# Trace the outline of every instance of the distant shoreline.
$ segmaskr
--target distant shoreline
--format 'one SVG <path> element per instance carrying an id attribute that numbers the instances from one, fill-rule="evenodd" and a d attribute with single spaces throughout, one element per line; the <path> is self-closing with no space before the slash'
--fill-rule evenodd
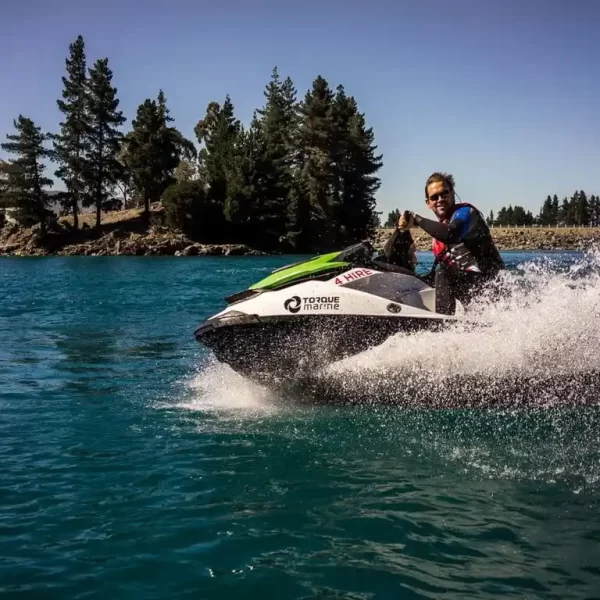
<path id="1" fill-rule="evenodd" d="M 92 240 L 63 240 L 59 243 L 52 242 L 52 233 L 49 237 L 50 243 L 45 245 L 31 230 L 22 230 L 10 236 L 3 236 L 0 231 L 0 257 L 5 256 L 29 257 L 36 256 L 259 256 L 291 254 L 314 256 L 316 252 L 304 253 L 291 251 L 283 252 L 267 252 L 255 249 L 243 244 L 205 244 L 192 241 L 181 233 L 166 231 L 160 228 L 154 228 L 146 232 L 140 233 L 113 231 L 103 234 Z M 492 233 L 499 251 L 549 252 L 572 251 L 582 251 L 595 246 L 600 247 L 600 229 L 589 230 L 563 229 L 521 230 L 495 228 Z M 417 251 L 431 251 L 431 238 L 422 232 L 413 231 Z M 381 249 L 392 231 L 379 230 L 372 242 L 377 249 Z"/>
<path id="2" fill-rule="evenodd" d="M 88 219 L 93 221 L 93 215 L 80 215 L 80 221 L 84 229 L 72 230 L 69 217 L 62 217 L 43 240 L 36 228 L 26 229 L 6 224 L 0 231 L 0 256 L 212 256 L 251 256 L 287 254 L 302 254 L 291 250 L 276 252 L 267 252 L 236 242 L 213 244 L 199 243 L 178 232 L 167 229 L 163 224 L 162 208 L 158 205 L 152 208 L 149 228 L 143 220 L 140 208 L 106 214 L 99 231 L 89 226 Z M 576 228 L 570 227 L 548 228 L 509 228 L 493 227 L 491 232 L 499 251 L 547 251 L 584 250 L 596 245 L 600 246 L 600 228 Z M 411 231 L 418 251 L 427 251 L 431 250 L 431 238 L 422 230 L 416 228 Z M 371 241 L 377 249 L 381 249 L 394 230 L 387 228 L 379 228 Z M 309 256 L 316 253 L 305 253 Z"/>
<path id="3" fill-rule="evenodd" d="M 517 228 L 494 227 L 490 229 L 493 238 L 500 251 L 555 251 L 575 250 L 579 251 L 587 249 L 595 245 L 600 245 L 600 228 L 549 227 Z M 419 228 L 411 229 L 417 250 L 427 251 L 431 249 L 431 237 Z M 376 246 L 382 245 L 389 237 L 393 230 L 381 228 L 376 233 Z"/>

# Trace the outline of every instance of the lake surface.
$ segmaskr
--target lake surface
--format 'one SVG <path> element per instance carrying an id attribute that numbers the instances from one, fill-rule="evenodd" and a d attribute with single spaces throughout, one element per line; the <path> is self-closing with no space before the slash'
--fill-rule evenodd
<path id="1" fill-rule="evenodd" d="M 193 339 L 194 327 L 223 306 L 223 298 L 299 257 L 198 258 L 142 257 L 0 258 L 0 596 L 8 598 L 88 599 L 237 598 L 267 599 L 526 598 L 599 598 L 600 590 L 600 413 L 596 407 L 558 406 L 554 385 L 585 375 L 585 387 L 573 384 L 570 404 L 595 393 L 593 372 L 600 367 L 599 258 L 575 253 L 535 255 L 505 252 L 516 294 L 510 306 L 488 306 L 488 325 L 481 331 L 453 331 L 436 338 L 427 334 L 396 340 L 335 367 L 324 377 L 358 400 L 354 406 L 308 405 L 261 390 L 212 360 Z M 494 393 L 528 398 L 518 406 L 441 410 L 393 405 L 394 395 L 412 377 L 424 395 L 469 394 L 493 401 Z M 455 372 L 470 377 L 471 389 L 451 388 Z M 489 387 L 507 375 L 521 387 Z M 422 253 L 423 270 L 431 257 Z"/>

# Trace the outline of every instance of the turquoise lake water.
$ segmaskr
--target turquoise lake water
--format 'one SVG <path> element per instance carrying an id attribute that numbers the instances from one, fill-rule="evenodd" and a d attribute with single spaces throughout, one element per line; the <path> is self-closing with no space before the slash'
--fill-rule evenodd
<path id="1" fill-rule="evenodd" d="M 224 307 L 223 298 L 299 257 L 198 258 L 142 257 L 64 257 L 0 260 L 0 596 L 8 598 L 79 599 L 226 599 L 575 598 L 600 598 L 600 413 L 596 407 L 559 406 L 545 373 L 564 383 L 585 373 L 585 387 L 574 385 L 569 404 L 595 392 L 593 371 L 600 368 L 599 258 L 570 253 L 552 255 L 550 264 L 540 255 L 505 253 L 516 291 L 511 310 L 496 305 L 489 308 L 490 322 L 482 332 L 449 332 L 440 339 L 424 333 L 368 352 L 327 375 L 363 401 L 358 406 L 305 405 L 258 388 L 212 360 L 194 340 L 193 331 L 202 320 Z M 421 387 L 437 395 L 455 372 L 488 382 L 463 393 L 490 392 L 490 382 L 509 374 L 522 383 L 506 392 L 539 400 L 538 405 L 453 410 L 405 409 L 390 402 L 390 382 L 399 387 L 417 371 Z"/>

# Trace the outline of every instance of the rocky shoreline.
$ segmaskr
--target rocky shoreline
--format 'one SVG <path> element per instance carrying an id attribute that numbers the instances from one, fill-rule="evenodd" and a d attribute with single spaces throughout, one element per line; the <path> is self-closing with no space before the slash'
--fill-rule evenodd
<path id="1" fill-rule="evenodd" d="M 89 227 L 76 231 L 56 223 L 43 238 L 38 228 L 25 229 L 9 225 L 0 230 L 0 256 L 190 256 L 257 256 L 267 254 L 242 244 L 204 244 L 193 241 L 183 234 L 171 231 L 162 225 L 153 225 L 147 229 L 131 231 L 119 226 L 98 232 Z M 491 232 L 500 250 L 544 251 L 569 250 L 583 250 L 600 244 L 600 229 L 557 228 L 553 229 L 532 228 L 526 229 L 513 229 L 494 228 Z M 431 238 L 421 230 L 415 228 L 413 235 L 418 250 L 430 250 Z M 380 249 L 393 231 L 380 228 L 372 241 L 375 247 Z"/>
<path id="2" fill-rule="evenodd" d="M 27 229 L 13 229 L 0 233 L 0 256 L 173 256 L 257 256 L 265 253 L 242 244 L 201 244 L 190 239 L 183 234 L 170 231 L 162 227 L 152 227 L 147 231 L 142 233 L 122 231 L 118 229 L 91 239 L 86 239 L 82 232 L 50 232 L 43 238 L 38 231 Z"/>
<path id="3" fill-rule="evenodd" d="M 492 228 L 491 232 L 499 251 L 548 251 L 571 250 L 581 251 L 600 244 L 600 228 L 567 228 Z M 422 230 L 416 228 L 411 230 L 417 250 L 426 251 L 431 250 L 431 237 Z M 374 245 L 378 248 L 382 246 L 392 233 L 391 229 L 381 229 L 377 232 Z"/>

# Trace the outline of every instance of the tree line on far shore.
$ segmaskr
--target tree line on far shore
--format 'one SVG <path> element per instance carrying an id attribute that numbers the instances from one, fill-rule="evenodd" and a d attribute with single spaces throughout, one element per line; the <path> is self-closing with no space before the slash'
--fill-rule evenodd
<path id="1" fill-rule="evenodd" d="M 491 211 L 485 222 L 490 226 L 506 227 L 511 226 L 541 226 L 546 227 L 569 226 L 600 227 L 600 196 L 594 195 L 588 195 L 583 191 L 575 191 L 571 198 L 564 197 L 560 203 L 557 194 L 552 197 L 548 195 L 536 217 L 531 212 L 518 205 L 501 208 L 496 215 Z M 384 227 L 394 227 L 400 216 L 400 211 L 396 209 L 389 213 Z"/>
<path id="2" fill-rule="evenodd" d="M 248 127 L 236 119 L 232 99 L 210 103 L 194 131 L 200 150 L 174 126 L 163 90 L 141 103 L 128 133 L 121 131 L 127 119 L 121 110 L 107 57 L 98 60 L 88 70 L 83 37 L 79 36 L 69 47 L 62 96 L 57 102 L 62 119 L 58 133 L 43 132 L 30 117 L 19 115 L 2 149 L 13 157 L 8 161 L 0 161 L 0 205 L 17 208 L 18 219 L 29 225 L 40 223 L 43 234 L 52 205 L 58 201 L 62 214 L 70 214 L 77 229 L 82 207 L 92 207 L 96 214 L 96 225 L 100 227 L 103 211 L 142 205 L 148 218 L 151 203 L 162 200 L 168 225 L 201 242 L 243 242 L 270 249 L 287 248 L 301 251 L 341 246 L 369 236 L 378 224 L 375 195 L 381 183 L 377 173 L 383 164 L 372 133 L 356 102 L 340 84 L 334 91 L 320 75 L 300 101 L 290 76 L 282 80 L 276 67 L 264 92 L 264 106 L 256 110 Z M 56 164 L 54 175 L 64 183 L 64 192 L 48 193 L 53 182 L 45 172 L 48 162 Z"/>
<path id="3" fill-rule="evenodd" d="M 537 216 L 534 217 L 530 211 L 525 211 L 524 207 L 510 205 L 499 210 L 496 216 L 491 212 L 487 220 L 489 225 L 502 226 L 527 226 L 536 225 L 549 227 L 566 226 L 600 227 L 600 196 L 587 194 L 582 190 L 576 190 L 570 198 L 564 197 L 560 202 L 557 195 L 552 196 L 548 195 Z"/>

